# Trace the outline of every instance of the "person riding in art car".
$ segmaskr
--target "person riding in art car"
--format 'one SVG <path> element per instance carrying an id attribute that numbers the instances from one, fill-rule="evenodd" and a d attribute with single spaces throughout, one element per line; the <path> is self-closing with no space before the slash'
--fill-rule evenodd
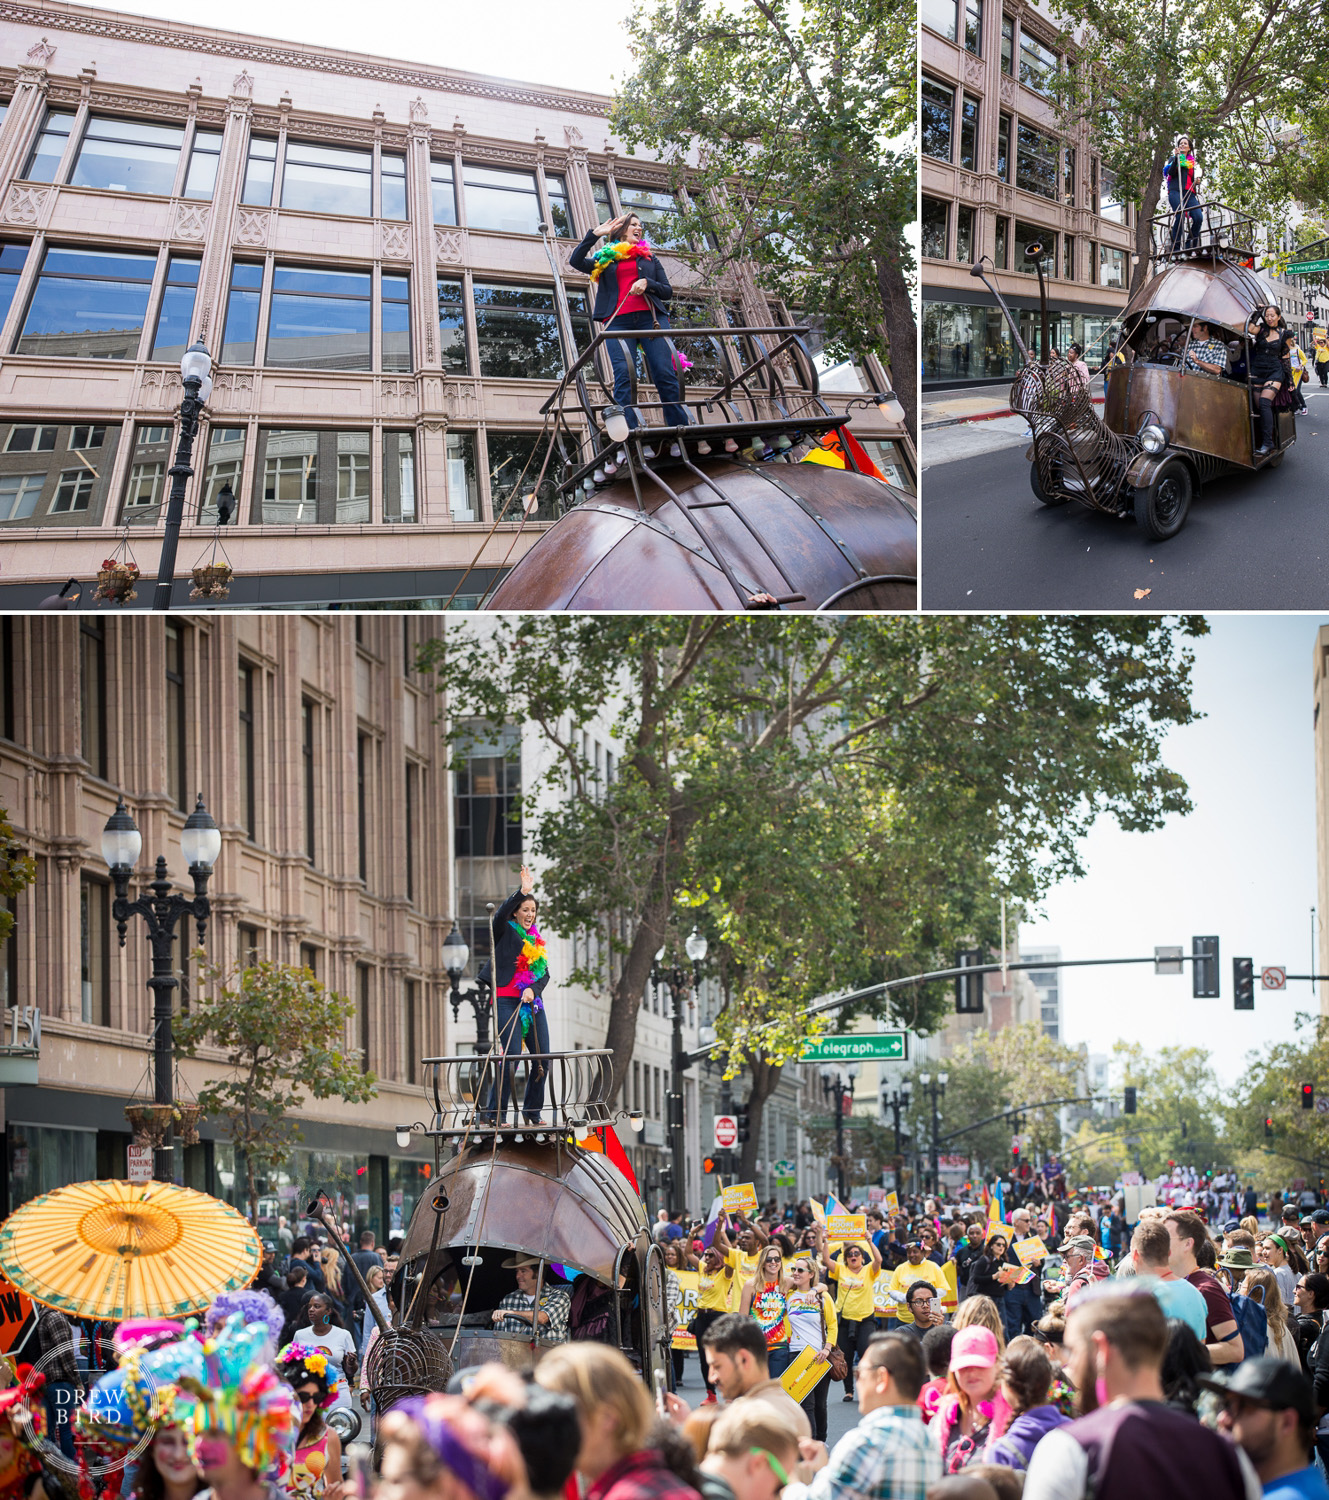
<path id="1" fill-rule="evenodd" d="M 633 212 L 596 225 L 570 254 L 570 267 L 589 275 L 594 289 L 593 319 L 611 331 L 633 331 L 671 326 L 665 311 L 673 296 L 673 289 L 658 256 L 645 239 L 642 220 Z M 606 343 L 614 373 L 614 402 L 623 408 L 629 427 L 637 428 L 640 419 L 631 404 L 631 374 L 639 343 L 663 405 L 663 420 L 667 426 L 690 425 L 691 419 L 681 400 L 681 389 L 668 338 L 650 337 L 641 339 L 608 339 Z M 607 241 L 592 253 L 596 239 Z"/>
<path id="2" fill-rule="evenodd" d="M 543 998 L 549 976 L 545 942 L 536 925 L 538 910 L 531 871 L 522 865 L 519 889 L 508 897 L 493 917 L 494 954 L 492 968 L 498 1035 L 505 1059 L 499 1077 L 492 1086 L 481 1118 L 487 1123 L 505 1123 L 515 1061 L 524 1048 L 533 1055 L 521 1109 L 528 1124 L 538 1124 L 544 1107 L 549 1033 Z"/>
<path id="3" fill-rule="evenodd" d="M 1198 248 L 1202 217 L 1195 186 L 1201 173 L 1190 137 L 1182 134 L 1164 167 L 1164 179 L 1173 216 L 1171 239 L 1172 250 Z"/>

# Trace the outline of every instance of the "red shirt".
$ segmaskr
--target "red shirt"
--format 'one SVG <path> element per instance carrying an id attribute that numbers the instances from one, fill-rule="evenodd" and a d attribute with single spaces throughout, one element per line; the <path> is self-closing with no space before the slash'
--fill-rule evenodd
<path id="1" fill-rule="evenodd" d="M 615 263 L 618 282 L 618 292 L 616 303 L 619 312 L 650 311 L 652 306 L 643 295 L 630 295 L 628 289 L 638 278 L 636 256 Z"/>

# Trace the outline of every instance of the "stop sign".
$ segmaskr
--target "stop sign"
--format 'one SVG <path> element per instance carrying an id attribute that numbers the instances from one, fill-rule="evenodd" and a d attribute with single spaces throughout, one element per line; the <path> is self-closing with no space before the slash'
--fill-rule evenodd
<path id="1" fill-rule="evenodd" d="M 738 1136 L 738 1125 L 736 1117 L 729 1115 L 716 1115 L 714 1119 L 714 1137 L 716 1147 L 720 1149 L 728 1149 L 737 1144 Z"/>

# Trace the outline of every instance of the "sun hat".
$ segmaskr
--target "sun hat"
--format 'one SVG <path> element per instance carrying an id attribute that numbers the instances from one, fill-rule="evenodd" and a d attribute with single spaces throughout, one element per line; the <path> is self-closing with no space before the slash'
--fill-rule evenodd
<path id="1" fill-rule="evenodd" d="M 952 1340 L 949 1367 L 952 1371 L 968 1368 L 992 1368 L 998 1363 L 999 1351 L 995 1335 L 988 1329 L 975 1324 L 959 1331 Z"/>
<path id="2" fill-rule="evenodd" d="M 501 1262 L 501 1267 L 505 1269 L 515 1269 L 525 1267 L 538 1267 L 541 1263 L 541 1258 L 522 1252 L 507 1258 Z"/>
<path id="3" fill-rule="evenodd" d="M 1243 1270 L 1248 1270 L 1256 1268 L 1257 1264 L 1248 1246 L 1234 1246 L 1227 1250 L 1219 1259 L 1218 1264 L 1226 1269 Z"/>

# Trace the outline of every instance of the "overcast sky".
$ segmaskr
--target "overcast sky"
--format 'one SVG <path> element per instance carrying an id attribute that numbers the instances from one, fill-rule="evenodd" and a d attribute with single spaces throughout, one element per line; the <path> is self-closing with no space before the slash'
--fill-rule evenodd
<path id="1" fill-rule="evenodd" d="M 1190 978 L 1155 977 L 1151 967 L 1063 971 L 1064 1039 L 1107 1054 L 1119 1037 L 1148 1045 L 1206 1044 L 1222 1081 L 1233 1083 L 1249 1050 L 1269 1039 L 1292 1039 L 1294 1013 L 1318 1009 L 1309 983 L 1292 984 L 1283 995 L 1261 992 L 1258 974 L 1262 965 L 1283 964 L 1291 973 L 1311 973 L 1310 911 L 1317 905 L 1312 707 L 1312 650 L 1318 628 L 1329 617 L 1293 616 L 1210 616 L 1211 634 L 1195 644 L 1194 702 L 1208 717 L 1167 736 L 1164 757 L 1189 783 L 1196 810 L 1150 834 L 1128 834 L 1102 820 L 1083 844 L 1087 878 L 1055 888 L 1045 904 L 1045 918 L 1021 929 L 1021 947 L 1060 944 L 1064 958 L 1150 955 L 1158 944 L 1189 944 L 1193 934 L 1220 936 L 1222 999 L 1192 1000 Z M 1246 1014 L 1232 1011 L 1232 957 L 1250 956 L 1256 965 L 1256 1009 Z"/>
<path id="2" fill-rule="evenodd" d="M 224 12 L 208 16 L 175 0 L 129 0 L 124 9 L 133 14 L 222 26 L 229 30 L 544 84 L 607 94 L 631 72 L 625 35 L 613 18 L 628 9 L 625 5 L 569 7 L 542 0 L 506 0 L 494 7 L 448 0 L 428 6 L 401 0 L 378 0 L 369 10 L 345 0 L 230 0 Z"/>

